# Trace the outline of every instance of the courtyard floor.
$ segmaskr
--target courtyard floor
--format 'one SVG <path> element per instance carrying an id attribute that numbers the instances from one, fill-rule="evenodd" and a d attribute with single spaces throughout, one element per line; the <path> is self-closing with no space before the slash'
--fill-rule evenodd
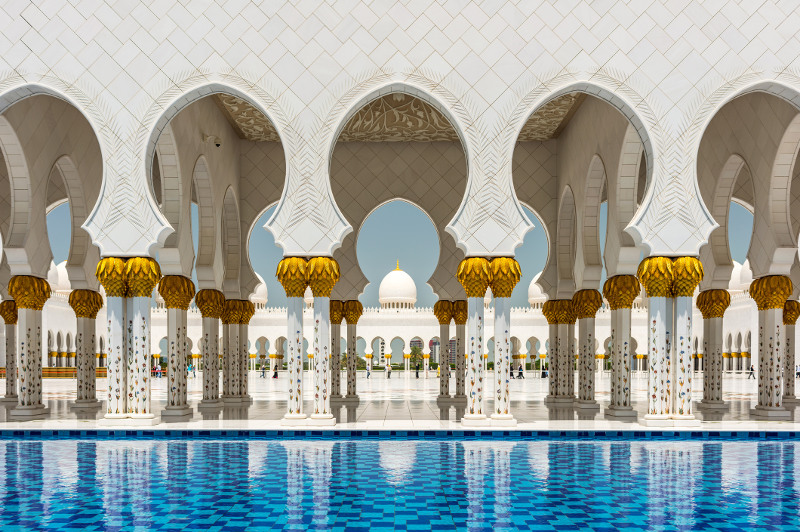
<path id="1" fill-rule="evenodd" d="M 414 372 L 395 371 L 389 380 L 383 373 L 373 372 L 369 380 L 362 371 L 358 373 L 357 387 L 361 402 L 356 406 L 335 408 L 338 429 L 406 430 L 463 429 L 459 420 L 463 412 L 453 407 L 440 410 L 437 404 L 438 380 L 432 370 L 429 378 L 414 378 Z M 547 392 L 547 379 L 540 378 L 529 372 L 525 380 L 511 380 L 512 412 L 517 421 L 516 430 L 634 430 L 646 428 L 636 421 L 645 415 L 647 373 L 634 373 L 632 380 L 632 400 L 639 417 L 625 420 L 607 418 L 604 414 L 609 398 L 610 378 L 607 372 L 598 373 L 596 398 L 601 408 L 596 411 L 586 411 L 569 407 L 553 407 L 543 403 Z M 287 388 L 286 373 L 282 372 L 279 379 L 261 378 L 260 372 L 250 372 L 249 389 L 253 402 L 249 405 L 226 406 L 215 412 L 198 412 L 197 405 L 202 398 L 202 376 L 199 371 L 196 376 L 188 378 L 189 404 L 195 409 L 192 418 L 185 421 L 155 425 L 155 429 L 242 429 L 257 430 L 282 428 L 280 421 L 286 409 Z M 726 411 L 709 411 L 695 405 L 695 416 L 702 421 L 700 430 L 781 430 L 800 431 L 800 417 L 796 416 L 795 408 L 790 408 L 792 418 L 787 421 L 765 421 L 752 418 L 750 412 L 756 403 L 758 381 L 746 378 L 746 374 L 725 375 L 723 383 L 724 399 L 730 405 Z M 86 412 L 71 410 L 70 405 L 76 398 L 76 381 L 72 379 L 44 379 L 44 401 L 50 410 L 43 420 L 20 422 L 8 420 L 9 405 L 0 406 L 0 429 L 89 429 L 98 427 L 97 420 L 103 417 L 103 409 Z M 166 405 L 166 378 L 152 380 L 153 410 L 158 414 Z M 306 372 L 304 408 L 306 412 L 312 410 L 311 375 Z M 702 398 L 702 373 L 696 373 L 694 380 L 695 402 Z M 105 379 L 97 379 L 98 397 L 102 402 L 106 384 Z M 486 414 L 492 414 L 492 393 L 487 393 Z M 4 389 L 4 381 L 0 378 L 0 389 Z M 453 380 L 450 391 L 456 387 Z"/>

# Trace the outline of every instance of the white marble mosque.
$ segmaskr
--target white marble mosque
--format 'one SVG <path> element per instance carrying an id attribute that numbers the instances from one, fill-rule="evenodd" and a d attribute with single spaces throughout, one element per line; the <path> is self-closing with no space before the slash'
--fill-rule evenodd
<path id="1" fill-rule="evenodd" d="M 282 424 L 333 426 L 335 406 L 359 404 L 359 366 L 409 365 L 412 347 L 421 347 L 424 367 L 440 363 L 437 404 L 463 407 L 462 427 L 507 427 L 516 425 L 510 371 L 520 365 L 548 364 L 545 404 L 597 411 L 597 376 L 610 366 L 607 416 L 632 418 L 632 373 L 646 379 L 644 426 L 697 426 L 696 408 L 725 410 L 723 375 L 755 366 L 758 386 L 753 416 L 770 420 L 789 419 L 794 402 L 795 322 L 800 312 L 800 164 L 799 8 L 788 3 L 621 2 L 600 10 L 593 2 L 346 2 L 186 6 L 178 2 L 85 4 L 7 3 L 0 18 L 0 314 L 4 320 L 5 403 L 13 420 L 45 417 L 48 376 L 75 374 L 75 408 L 101 408 L 103 425 L 149 425 L 232 404 L 249 404 L 254 365 L 269 364 L 287 384 Z M 370 213 L 396 198 L 412 203 L 428 216 L 437 230 L 440 257 L 428 282 L 438 299 L 433 308 L 417 308 L 415 283 L 399 267 L 380 283 L 380 308 L 366 308 L 358 301 L 367 283 L 356 256 L 356 237 Z M 273 307 L 249 259 L 250 234 L 269 230 L 284 255 L 273 267 L 289 301 L 285 308 Z M 528 289 L 529 307 L 511 308 L 510 295 L 527 265 L 514 257 L 525 236 L 535 226 L 547 233 L 546 265 Z M 65 201 L 70 207 L 71 237 L 67 261 L 55 266 L 47 240 L 46 214 Z M 729 221 L 731 202 L 744 206 L 755 218 L 745 265 L 732 260 Z M 169 381 L 164 409 L 154 409 L 152 367 L 165 364 Z M 187 365 L 202 367 L 202 400 L 190 401 Z M 191 206 L 198 210 L 199 245 L 192 243 Z M 601 246 L 599 212 L 607 204 L 607 231 Z M 271 207 L 276 210 L 263 227 L 255 222 Z"/>

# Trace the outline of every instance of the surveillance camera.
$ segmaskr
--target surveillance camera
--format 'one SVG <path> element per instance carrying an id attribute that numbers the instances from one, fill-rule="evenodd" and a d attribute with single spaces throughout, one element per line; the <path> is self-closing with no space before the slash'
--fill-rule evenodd
<path id="1" fill-rule="evenodd" d="M 205 142 L 213 143 L 217 148 L 221 147 L 222 143 L 222 141 L 219 137 L 215 136 L 208 135 L 204 135 L 203 140 Z"/>

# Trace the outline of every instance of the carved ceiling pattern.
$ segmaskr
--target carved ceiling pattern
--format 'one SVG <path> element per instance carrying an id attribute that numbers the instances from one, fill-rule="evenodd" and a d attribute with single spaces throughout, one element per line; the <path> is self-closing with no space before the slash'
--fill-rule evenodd
<path id="1" fill-rule="evenodd" d="M 338 138 L 339 142 L 384 142 L 401 141 L 405 142 L 458 141 L 458 137 L 453 127 L 443 114 L 421 99 L 401 93 L 393 93 L 374 100 L 363 107 L 349 120 Z"/>
<path id="2" fill-rule="evenodd" d="M 227 94 L 215 94 L 216 100 L 228 120 L 240 138 L 256 142 L 281 142 L 277 132 L 267 117 L 260 111 L 243 99 Z"/>
<path id="3" fill-rule="evenodd" d="M 528 120 L 520 133 L 518 141 L 543 141 L 555 138 L 561 133 L 585 97 L 583 93 L 569 93 L 549 101 L 537 110 Z"/>

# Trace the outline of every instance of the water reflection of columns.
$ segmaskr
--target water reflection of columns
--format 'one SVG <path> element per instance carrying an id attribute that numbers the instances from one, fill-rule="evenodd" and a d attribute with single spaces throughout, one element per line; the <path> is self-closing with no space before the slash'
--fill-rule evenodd
<path id="1" fill-rule="evenodd" d="M 493 467 L 494 473 L 494 512 L 495 520 L 491 527 L 494 529 L 510 529 L 514 528 L 511 512 L 512 508 L 511 499 L 511 455 L 516 443 L 511 442 L 497 441 L 492 444 L 493 455 L 494 459 Z"/>
<path id="2" fill-rule="evenodd" d="M 296 441 L 290 441 L 283 444 L 286 452 L 286 466 L 287 470 L 286 479 L 286 504 L 287 526 L 303 528 L 303 513 L 304 509 L 303 500 L 304 484 L 303 443 Z"/>
<path id="3" fill-rule="evenodd" d="M 331 505 L 330 486 L 332 478 L 332 454 L 335 443 L 322 441 L 302 443 L 308 470 L 311 474 L 313 509 L 312 523 L 316 528 L 327 529 L 331 527 Z"/>
<path id="4" fill-rule="evenodd" d="M 485 480 L 487 467 L 493 444 L 474 441 L 464 441 L 462 445 L 464 452 L 464 472 L 467 488 L 467 530 L 484 529 L 490 525 L 486 523 L 485 506 L 485 489 L 486 485 Z"/>

